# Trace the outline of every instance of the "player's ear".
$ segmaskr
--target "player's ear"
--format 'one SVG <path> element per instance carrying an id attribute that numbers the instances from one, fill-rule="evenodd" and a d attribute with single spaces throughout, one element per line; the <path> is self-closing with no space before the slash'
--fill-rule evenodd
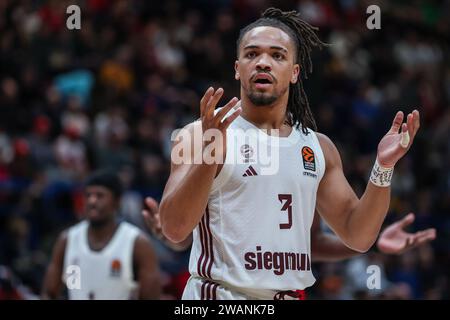
<path id="1" fill-rule="evenodd" d="M 239 70 L 238 72 L 239 63 L 237 59 L 235 62 L 235 79 L 238 80 L 240 79 Z"/>
<path id="2" fill-rule="evenodd" d="M 300 72 L 300 68 L 299 64 L 295 64 L 293 70 L 291 80 L 290 82 L 293 84 L 297 83 L 299 74 Z"/>

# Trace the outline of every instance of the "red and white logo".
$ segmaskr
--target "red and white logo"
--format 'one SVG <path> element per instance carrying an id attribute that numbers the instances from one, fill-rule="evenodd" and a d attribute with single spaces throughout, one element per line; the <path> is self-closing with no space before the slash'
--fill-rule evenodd
<path id="1" fill-rule="evenodd" d="M 116 259 L 114 259 L 111 263 L 111 273 L 110 273 L 112 277 L 120 277 L 122 269 L 122 266 L 120 260 Z"/>

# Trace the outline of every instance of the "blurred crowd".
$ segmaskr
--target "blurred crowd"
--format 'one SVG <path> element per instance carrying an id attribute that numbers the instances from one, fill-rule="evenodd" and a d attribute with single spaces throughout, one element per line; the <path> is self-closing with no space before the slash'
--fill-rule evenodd
<path id="1" fill-rule="evenodd" d="M 374 159 L 377 143 L 388 129 L 397 110 L 409 112 L 416 108 L 421 112 L 421 127 L 411 151 L 395 168 L 390 211 L 386 223 L 395 221 L 409 212 L 417 213 L 411 231 L 432 227 L 437 228 L 437 240 L 400 256 L 383 255 L 374 250 L 368 254 L 340 263 L 314 265 L 318 283 L 308 292 L 311 297 L 319 299 L 448 299 L 450 295 L 450 105 L 449 21 L 450 1 L 429 1 L 283 0 L 279 1 L 259 0 L 122 1 L 96 0 L 1 0 L 0 5 L 0 299 L 30 299 L 37 298 L 53 244 L 59 232 L 83 217 L 82 182 L 96 168 L 115 168 L 127 189 L 122 200 L 122 214 L 124 218 L 144 228 L 141 216 L 143 197 L 151 196 L 159 200 L 169 172 L 171 133 L 199 116 L 199 100 L 208 86 L 222 86 L 225 91 L 223 102 L 239 94 L 239 84 L 233 79 L 238 30 L 259 16 L 264 9 L 272 5 L 287 10 L 298 9 L 305 20 L 321 28 L 318 35 L 332 46 L 313 54 L 314 71 L 304 83 L 320 131 L 330 136 L 340 151 L 346 176 L 358 195 L 363 194 Z M 189 252 L 175 253 L 153 239 L 164 272 L 166 297 L 178 298 L 185 280 Z M 380 265 L 382 277 L 381 290 L 369 290 L 366 285 L 368 265 Z M 66 7 L 77 3 L 81 9 L 81 30 L 68 30 Z M 366 7 L 377 3 L 381 9 L 381 30 L 368 30 Z"/>

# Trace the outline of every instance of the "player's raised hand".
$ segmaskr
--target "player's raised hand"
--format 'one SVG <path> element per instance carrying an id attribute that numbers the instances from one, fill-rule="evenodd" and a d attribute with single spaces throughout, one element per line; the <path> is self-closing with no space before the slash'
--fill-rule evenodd
<path id="1" fill-rule="evenodd" d="M 171 249 L 175 251 L 183 251 L 189 248 L 192 242 L 192 235 L 186 238 L 183 242 L 179 243 L 175 243 L 171 242 L 168 238 L 163 235 L 162 229 L 161 220 L 159 212 L 159 205 L 157 201 L 151 197 L 146 197 L 144 201 L 144 208 L 142 212 L 143 217 L 148 230 L 157 238 L 165 244 Z"/>
<path id="2" fill-rule="evenodd" d="M 144 208 L 142 212 L 146 225 L 148 229 L 153 235 L 159 239 L 162 239 L 163 237 L 161 222 L 159 212 L 159 207 L 158 202 L 151 197 L 146 197 L 144 201 Z"/>
<path id="3" fill-rule="evenodd" d="M 394 166 L 400 158 L 404 156 L 409 149 L 420 126 L 420 116 L 418 111 L 415 110 L 407 116 L 406 123 L 403 123 L 404 114 L 400 110 L 395 117 L 391 128 L 387 134 L 383 137 L 378 146 L 377 158 L 380 165 L 386 168 L 390 168 Z"/>
<path id="4" fill-rule="evenodd" d="M 401 254 L 408 250 L 416 247 L 435 239 L 436 237 L 436 230 L 432 228 L 416 232 L 417 233 L 406 233 L 403 229 L 412 223 L 415 218 L 413 213 L 410 213 L 401 220 L 390 225 L 381 233 L 377 243 L 377 247 L 381 252 L 389 254 Z"/>
<path id="5" fill-rule="evenodd" d="M 232 122 L 238 117 L 241 112 L 241 108 L 237 108 L 230 116 L 226 116 L 231 109 L 236 106 L 239 101 L 239 99 L 235 97 L 230 100 L 220 111 L 214 114 L 215 109 L 224 92 L 222 88 L 215 90 L 210 86 L 205 93 L 200 102 L 200 112 L 202 124 L 203 132 L 209 129 L 217 129 L 225 133 L 225 131 Z"/>

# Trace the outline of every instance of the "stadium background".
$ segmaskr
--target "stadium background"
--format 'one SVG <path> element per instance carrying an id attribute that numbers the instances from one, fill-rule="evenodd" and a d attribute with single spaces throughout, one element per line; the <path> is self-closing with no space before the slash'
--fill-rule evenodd
<path id="1" fill-rule="evenodd" d="M 77 1 L 1 0 L 0 5 L 0 299 L 36 299 L 57 233 L 81 218 L 83 203 L 81 185 L 84 178 L 98 167 L 114 167 L 128 187 L 122 202 L 124 218 L 142 226 L 141 209 L 143 197 L 149 195 L 159 199 L 169 170 L 170 132 L 197 118 L 200 98 L 209 85 L 225 88 L 224 101 L 238 94 L 238 84 L 234 79 L 235 42 L 240 28 L 258 16 L 261 11 L 271 5 L 290 10 L 298 9 L 304 19 L 319 27 L 321 39 L 334 45 L 313 55 L 314 72 L 304 84 L 320 131 L 330 136 L 340 150 L 347 178 L 359 196 L 363 192 L 374 157 L 377 143 L 390 125 L 396 110 L 411 111 L 414 107 L 421 111 L 422 125 L 411 151 L 396 167 L 392 188 L 392 200 L 387 222 L 397 220 L 412 210 L 417 216 L 411 231 L 431 227 L 437 228 L 437 239 L 430 244 L 400 256 L 379 255 L 374 249 L 368 254 L 345 262 L 314 265 L 319 281 L 307 294 L 316 299 L 448 299 L 450 291 L 449 275 L 450 265 L 450 102 L 449 25 L 450 1 L 324 1 L 299 0 L 269 1 L 260 0 L 120 1 L 94 0 Z M 173 253 L 154 239 L 163 272 L 167 298 L 176 298 L 180 293 L 180 285 L 185 278 L 188 253 Z M 382 290 L 366 290 L 366 267 L 377 263 L 383 270 Z M 366 7 L 375 3 L 381 7 L 381 30 L 367 30 Z M 81 6 L 81 30 L 68 30 L 66 9 L 71 3 Z"/>

